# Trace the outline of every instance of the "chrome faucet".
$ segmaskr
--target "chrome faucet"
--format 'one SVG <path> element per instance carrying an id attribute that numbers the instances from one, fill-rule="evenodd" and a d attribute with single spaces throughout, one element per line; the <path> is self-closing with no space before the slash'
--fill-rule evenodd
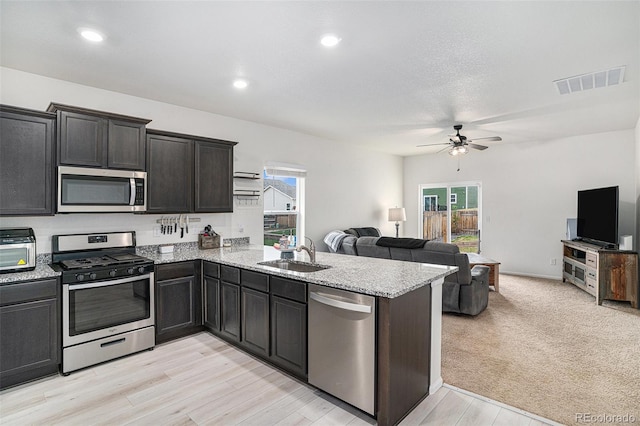
<path id="1" fill-rule="evenodd" d="M 309 255 L 311 264 L 312 263 L 316 263 L 316 250 L 314 242 L 310 238 L 305 236 L 305 239 L 308 239 L 310 243 L 309 247 L 305 246 L 306 245 L 301 245 L 295 249 L 297 252 L 306 251 Z"/>

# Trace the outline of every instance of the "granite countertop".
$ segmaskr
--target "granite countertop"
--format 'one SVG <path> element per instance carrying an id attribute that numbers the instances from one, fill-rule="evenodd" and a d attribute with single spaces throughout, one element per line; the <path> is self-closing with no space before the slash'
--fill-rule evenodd
<path id="1" fill-rule="evenodd" d="M 158 253 L 158 246 L 137 246 L 137 253 L 152 260 L 157 264 L 196 260 L 200 259 L 283 277 L 375 296 L 393 298 L 414 290 L 457 271 L 458 267 L 401 261 L 318 252 L 316 258 L 316 262 L 331 268 L 309 273 L 295 272 L 261 265 L 257 262 L 280 259 L 280 252 L 272 247 L 243 244 L 219 249 L 201 250 L 194 244 L 176 245 L 176 252 L 164 254 Z M 58 277 L 60 273 L 55 271 L 45 262 L 46 258 L 37 262 L 35 271 L 0 274 L 0 285 L 19 282 Z M 309 262 L 309 254 L 294 252 L 294 260 Z"/>
<path id="2" fill-rule="evenodd" d="M 35 270 L 22 272 L 0 274 L 0 285 L 19 282 L 24 281 L 30 281 L 49 278 L 54 278 L 58 277 L 61 273 L 55 271 L 45 263 L 36 263 L 36 267 Z"/>
<path id="3" fill-rule="evenodd" d="M 457 271 L 458 267 L 410 262 L 318 252 L 316 258 L 316 262 L 331 268 L 309 273 L 288 271 L 261 265 L 257 262 L 280 259 L 280 252 L 272 247 L 249 245 L 240 245 L 227 248 L 201 250 L 196 247 L 181 249 L 172 253 L 160 254 L 155 246 L 138 247 L 138 254 L 148 257 L 158 264 L 201 259 L 269 274 L 370 295 L 393 298 L 414 290 Z M 295 260 L 308 262 L 309 258 L 307 254 L 294 252 Z"/>

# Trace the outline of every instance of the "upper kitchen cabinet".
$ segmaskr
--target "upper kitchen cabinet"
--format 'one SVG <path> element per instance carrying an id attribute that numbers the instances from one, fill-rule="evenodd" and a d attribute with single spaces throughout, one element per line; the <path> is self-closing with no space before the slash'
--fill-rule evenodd
<path id="1" fill-rule="evenodd" d="M 189 139 L 153 133 L 150 130 L 147 134 L 147 213 L 177 213 L 190 212 L 193 204 L 193 142 Z"/>
<path id="2" fill-rule="evenodd" d="M 233 212 L 233 144 L 222 141 L 195 141 L 195 163 L 194 212 Z"/>
<path id="3" fill-rule="evenodd" d="M 0 215 L 10 216 L 15 215 L 52 215 L 54 211 L 54 193 L 53 189 L 54 175 L 54 143 L 56 118 L 55 114 L 2 105 L 0 107 Z"/>
<path id="4" fill-rule="evenodd" d="M 228 141 L 153 130 L 147 130 L 147 180 L 148 192 L 147 213 L 233 212 L 232 190 L 233 180 L 233 148 L 236 143 Z"/>
<path id="5" fill-rule="evenodd" d="M 57 113 L 58 127 L 57 135 L 58 145 L 58 164 L 65 165 L 133 170 L 145 170 L 146 125 L 150 120 L 53 103 L 51 103 L 47 111 Z"/>

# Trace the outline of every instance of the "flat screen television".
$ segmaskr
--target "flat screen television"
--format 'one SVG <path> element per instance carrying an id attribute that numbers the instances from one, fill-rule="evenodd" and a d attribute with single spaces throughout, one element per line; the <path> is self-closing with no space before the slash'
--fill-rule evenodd
<path id="1" fill-rule="evenodd" d="M 577 237 L 582 240 L 606 247 L 616 247 L 618 238 L 619 186 L 608 187 L 578 191 L 577 212 Z"/>

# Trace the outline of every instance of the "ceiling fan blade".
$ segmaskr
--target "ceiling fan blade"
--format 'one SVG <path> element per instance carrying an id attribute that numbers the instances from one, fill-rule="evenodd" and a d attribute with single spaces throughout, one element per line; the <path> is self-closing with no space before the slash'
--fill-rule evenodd
<path id="1" fill-rule="evenodd" d="M 492 141 L 502 141 L 502 138 L 498 136 L 493 136 L 493 137 L 475 138 L 474 137 L 473 141 L 479 140 Z"/>
<path id="2" fill-rule="evenodd" d="M 436 154 L 437 154 L 446 150 L 451 149 L 450 147 L 445 147 L 441 149 L 436 152 Z"/>
<path id="3" fill-rule="evenodd" d="M 446 145 L 450 145 L 450 143 L 448 142 L 444 143 L 426 144 L 418 145 L 415 147 L 422 147 L 431 146 Z"/>
<path id="4" fill-rule="evenodd" d="M 478 150 L 484 150 L 488 148 L 487 146 L 477 144 L 473 143 L 468 143 L 467 146 L 469 146 L 471 148 Z"/>

